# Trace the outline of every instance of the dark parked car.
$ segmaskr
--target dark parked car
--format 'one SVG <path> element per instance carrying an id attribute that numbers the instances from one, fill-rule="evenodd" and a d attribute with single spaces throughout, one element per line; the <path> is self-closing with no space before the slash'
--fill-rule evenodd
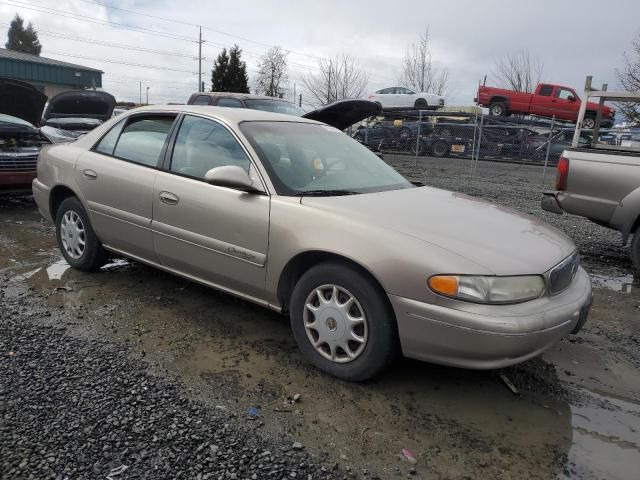
<path id="1" fill-rule="evenodd" d="M 33 86 L 24 82 L 12 79 L 0 78 L 0 195 L 31 193 L 31 182 L 36 176 L 36 167 L 38 155 L 42 145 L 50 143 L 34 124 L 38 124 L 47 97 Z"/>
<path id="2" fill-rule="evenodd" d="M 302 117 L 322 122 L 343 130 L 364 119 L 381 113 L 380 105 L 371 101 L 359 99 L 352 99 L 340 100 L 324 106 L 310 112 L 306 112 L 294 103 L 278 98 L 258 95 L 222 92 L 199 92 L 191 95 L 188 101 L 188 105 L 206 105 L 235 108 L 247 108 Z"/>

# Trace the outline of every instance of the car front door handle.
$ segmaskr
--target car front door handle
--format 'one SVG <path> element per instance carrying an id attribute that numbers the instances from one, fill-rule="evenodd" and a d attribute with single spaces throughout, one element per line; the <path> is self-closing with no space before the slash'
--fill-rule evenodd
<path id="1" fill-rule="evenodd" d="M 170 205 L 174 205 L 178 204 L 179 200 L 179 197 L 174 194 L 170 192 L 162 191 L 159 195 L 160 200 L 164 203 Z"/>
<path id="2" fill-rule="evenodd" d="M 88 169 L 86 169 L 82 171 L 84 177 L 88 179 L 93 180 L 97 179 L 97 174 L 95 171 Z"/>

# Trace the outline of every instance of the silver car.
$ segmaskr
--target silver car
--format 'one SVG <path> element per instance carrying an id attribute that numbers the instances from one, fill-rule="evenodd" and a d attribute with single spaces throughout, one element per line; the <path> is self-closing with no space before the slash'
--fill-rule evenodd
<path id="1" fill-rule="evenodd" d="M 414 185 L 364 147 L 337 129 L 316 121 L 256 110 L 193 106 L 167 106 L 138 108 L 114 118 L 72 144 L 47 146 L 40 154 L 37 179 L 33 183 L 34 196 L 42 214 L 56 225 L 58 243 L 65 259 L 77 270 L 97 270 L 111 254 L 122 255 L 221 290 L 288 315 L 296 341 L 305 357 L 320 369 L 343 379 L 358 381 L 375 376 L 399 354 L 441 364 L 480 369 L 500 368 L 538 355 L 562 337 L 579 329 L 586 319 L 591 300 L 591 286 L 572 241 L 543 222 L 487 202 L 442 190 Z"/>

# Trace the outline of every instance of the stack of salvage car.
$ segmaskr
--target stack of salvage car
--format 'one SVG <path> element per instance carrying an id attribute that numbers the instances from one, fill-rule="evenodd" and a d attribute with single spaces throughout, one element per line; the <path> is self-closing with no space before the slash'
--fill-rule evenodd
<path id="1" fill-rule="evenodd" d="M 13 79 L 0 78 L 0 195 L 31 193 L 31 183 L 36 175 L 37 160 L 40 149 L 47 144 L 73 141 L 104 122 L 111 117 L 116 102 L 113 96 L 105 92 L 79 90 L 65 92 L 55 96 L 47 102 L 47 96 L 28 83 Z"/>

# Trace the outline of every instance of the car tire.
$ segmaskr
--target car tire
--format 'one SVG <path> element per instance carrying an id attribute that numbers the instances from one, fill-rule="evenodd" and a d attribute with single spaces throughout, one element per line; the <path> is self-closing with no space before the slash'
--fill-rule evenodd
<path id="1" fill-rule="evenodd" d="M 633 236 L 631 247 L 631 255 L 632 261 L 637 273 L 640 275 L 640 227 L 638 227 Z"/>
<path id="2" fill-rule="evenodd" d="M 416 100 L 414 104 L 415 109 L 427 109 L 428 107 L 428 103 L 425 99 L 421 98 L 420 98 Z"/>
<path id="3" fill-rule="evenodd" d="M 591 115 L 586 115 L 583 120 L 582 128 L 589 130 L 591 130 L 595 128 L 595 116 Z"/>
<path id="4" fill-rule="evenodd" d="M 304 273 L 298 281 L 292 293 L 290 304 L 290 320 L 294 337 L 304 357 L 321 371 L 344 380 L 357 382 L 372 378 L 392 363 L 399 351 L 396 320 L 385 293 L 366 273 L 336 260 L 316 265 Z M 350 317 L 364 319 L 350 324 L 348 318 L 339 307 L 354 299 L 348 311 Z M 348 340 L 352 334 L 363 341 Z M 323 295 L 324 303 L 320 303 L 319 294 Z M 335 361 L 330 358 L 334 352 Z M 318 309 L 314 312 L 310 307 Z M 352 355 L 347 354 L 347 348 Z"/>
<path id="5" fill-rule="evenodd" d="M 491 116 L 508 116 L 508 112 L 506 103 L 502 102 L 495 102 L 491 104 L 489 108 L 489 112 Z"/>
<path id="6" fill-rule="evenodd" d="M 86 211 L 77 197 L 69 197 L 62 202 L 56 212 L 56 239 L 63 256 L 69 265 L 76 269 L 84 271 L 95 271 L 105 264 L 108 258 L 107 254 L 94 232 Z"/>
<path id="7" fill-rule="evenodd" d="M 431 148 L 431 149 L 433 156 L 440 158 L 447 156 L 449 152 L 449 146 L 446 142 L 442 140 L 437 140 L 439 141 L 434 142 Z"/>

